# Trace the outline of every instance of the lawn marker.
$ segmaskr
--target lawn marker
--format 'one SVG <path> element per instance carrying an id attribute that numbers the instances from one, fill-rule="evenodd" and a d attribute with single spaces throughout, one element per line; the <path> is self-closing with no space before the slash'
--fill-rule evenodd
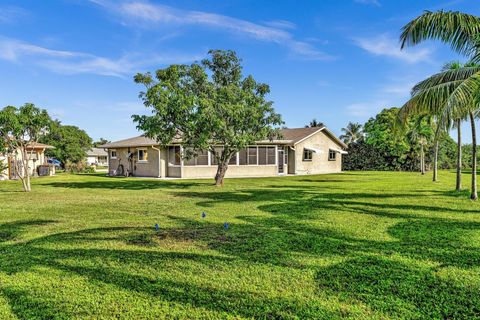
<path id="1" fill-rule="evenodd" d="M 226 222 L 224 224 L 224 229 L 227 230 L 229 229 L 229 224 L 230 223 Z"/>
<path id="2" fill-rule="evenodd" d="M 155 227 L 156 231 L 159 231 L 159 227 L 158 223 L 154 225 L 156 226 Z"/>

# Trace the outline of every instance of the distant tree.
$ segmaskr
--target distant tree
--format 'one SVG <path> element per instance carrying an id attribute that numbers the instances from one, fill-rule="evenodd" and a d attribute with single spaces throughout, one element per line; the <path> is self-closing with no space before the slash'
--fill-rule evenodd
<path id="1" fill-rule="evenodd" d="M 34 104 L 28 103 L 18 108 L 13 106 L 8 106 L 0 110 L 0 151 L 8 155 L 15 156 L 18 152 L 21 153 L 21 161 L 14 161 L 15 170 L 22 183 L 23 189 L 26 193 L 31 191 L 30 174 L 29 162 L 33 157 L 33 152 L 31 147 L 35 145 L 47 132 L 51 122 L 51 119 L 46 110 L 38 109 Z"/>
<path id="2" fill-rule="evenodd" d="M 106 143 L 111 143 L 111 141 L 104 138 L 101 138 L 97 141 L 93 142 L 93 147 L 99 147 L 101 145 L 108 144 Z"/>
<path id="3" fill-rule="evenodd" d="M 86 158 L 87 154 L 86 153 L 92 146 L 92 140 L 84 130 L 82 130 L 75 126 L 67 125 L 62 125 L 60 121 L 56 120 L 51 125 L 48 133 L 41 138 L 41 142 L 54 146 L 54 149 L 50 149 L 45 152 L 48 157 L 57 158 L 64 166 L 67 161 L 75 163 L 82 161 Z"/>
<path id="4" fill-rule="evenodd" d="M 410 121 L 410 125 L 406 134 L 409 142 L 412 147 L 418 147 L 419 151 L 419 157 L 420 159 L 419 164 L 419 168 L 422 175 L 425 174 L 426 170 L 425 149 L 428 147 L 429 141 L 431 141 L 433 137 L 433 132 L 431 123 L 432 121 L 432 117 L 426 116 L 418 116 L 412 121 Z"/>
<path id="5" fill-rule="evenodd" d="M 389 170 L 390 166 L 384 157 L 383 152 L 374 146 L 374 145 L 366 143 L 365 140 L 358 140 L 358 141 L 350 143 L 348 147 L 348 154 L 342 156 L 342 170 L 349 171 L 382 171 Z"/>
<path id="6" fill-rule="evenodd" d="M 139 94 L 145 106 L 152 109 L 154 115 L 132 115 L 137 128 L 145 132 L 146 136 L 156 139 L 162 146 L 171 143 L 172 139 L 180 134 L 186 157 L 191 157 L 204 150 L 209 150 L 218 164 L 215 182 L 216 186 L 221 186 L 231 158 L 237 152 L 258 140 L 273 139 L 279 132 L 273 127 L 283 124 L 280 115 L 275 112 L 271 101 L 266 100 L 266 95 L 271 91 L 268 85 L 256 82 L 252 76 L 243 77 L 241 62 L 234 51 L 209 50 L 210 58 L 191 65 L 172 65 L 164 69 L 156 70 L 155 77 L 148 73 L 135 75 L 135 82 L 144 85 L 147 91 Z M 214 147 L 224 146 L 220 149 Z"/>
<path id="7" fill-rule="evenodd" d="M 315 118 L 313 119 L 312 120 L 308 125 L 305 125 L 305 128 L 312 127 L 322 127 L 325 125 L 321 122 L 318 122 Z"/>
<path id="8" fill-rule="evenodd" d="M 403 132 L 399 133 L 397 129 L 398 117 L 399 108 L 388 108 L 381 111 L 381 112 L 367 121 L 364 126 L 365 141 L 380 150 L 387 162 L 389 169 L 394 170 L 400 170 L 407 159 L 410 149 L 410 145 Z"/>
<path id="9" fill-rule="evenodd" d="M 354 143 L 362 139 L 363 139 L 363 135 L 362 124 L 358 123 L 349 122 L 346 127 L 340 130 L 344 133 L 339 137 L 348 145 Z"/>

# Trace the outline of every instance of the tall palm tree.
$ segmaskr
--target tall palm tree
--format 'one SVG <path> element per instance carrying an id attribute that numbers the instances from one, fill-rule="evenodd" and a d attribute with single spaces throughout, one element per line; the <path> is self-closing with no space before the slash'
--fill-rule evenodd
<path id="1" fill-rule="evenodd" d="M 402 33 L 400 38 L 402 49 L 407 46 L 413 46 L 430 39 L 436 39 L 450 45 L 453 50 L 470 58 L 476 61 L 480 61 L 480 43 L 478 35 L 480 34 L 480 17 L 459 12 L 447 11 L 449 12 L 441 11 L 433 12 L 428 11 L 413 20 L 403 27 Z M 445 90 L 441 93 L 437 92 L 438 96 L 434 99 L 442 99 L 446 106 L 441 121 L 445 121 L 451 111 L 457 115 L 469 116 L 472 132 L 472 166 L 471 199 L 478 200 L 476 178 L 476 139 L 475 116 L 480 105 L 479 101 L 480 89 L 480 69 L 472 73 L 464 72 L 463 76 L 469 75 L 461 80 L 458 78 L 451 78 L 447 85 L 442 74 L 435 80 L 442 80 L 441 83 L 433 81 L 427 84 L 435 86 L 437 91 L 441 91 L 446 87 L 452 90 Z M 469 71 L 473 68 L 461 68 Z M 461 74 L 455 73 L 456 77 Z"/>
<path id="2" fill-rule="evenodd" d="M 349 122 L 346 127 L 340 130 L 344 133 L 339 137 L 348 145 L 354 143 L 362 139 L 363 137 L 363 128 L 361 124 L 359 123 Z"/>
<path id="3" fill-rule="evenodd" d="M 461 130 L 460 122 L 466 118 L 459 115 L 455 115 L 452 108 L 448 109 L 446 97 L 452 93 L 455 85 L 451 85 L 452 79 L 460 81 L 466 77 L 470 77 L 470 73 L 465 74 L 459 73 L 456 78 L 452 76 L 440 78 L 439 82 L 437 89 L 430 87 L 432 79 L 439 78 L 438 75 L 425 80 L 416 85 L 412 92 L 412 99 L 407 102 L 401 109 L 400 114 L 404 122 L 410 114 L 432 114 L 436 117 L 433 123 L 437 133 L 434 145 L 434 154 L 433 181 L 438 181 L 438 153 L 439 143 L 438 134 L 452 127 L 456 128 L 458 133 L 457 150 L 457 173 L 456 190 L 461 191 Z M 448 71 L 459 70 L 464 67 L 476 67 L 476 65 L 469 63 L 464 65 L 457 61 L 445 63 L 441 70 L 444 74 Z M 439 123 L 447 110 L 451 113 L 446 115 L 446 119 L 450 119 L 445 123 Z M 421 95 L 427 95 L 432 94 L 439 95 L 438 99 L 426 98 Z M 429 103 L 438 103 L 438 105 L 429 105 Z M 445 81 L 443 84 L 441 81 Z"/>

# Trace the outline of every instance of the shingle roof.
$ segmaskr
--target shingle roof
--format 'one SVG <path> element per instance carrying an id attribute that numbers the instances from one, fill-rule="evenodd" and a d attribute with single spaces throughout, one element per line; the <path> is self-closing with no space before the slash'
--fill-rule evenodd
<path id="1" fill-rule="evenodd" d="M 104 149 L 100 148 L 93 148 L 87 151 L 87 156 L 107 156 L 108 154 Z"/>
<path id="2" fill-rule="evenodd" d="M 55 147 L 53 146 L 41 143 L 35 142 L 36 143 L 31 143 L 27 145 L 27 148 L 44 149 L 54 149 Z"/>
<path id="3" fill-rule="evenodd" d="M 275 143 L 294 144 L 316 132 L 320 130 L 324 131 L 333 139 L 342 146 L 346 147 L 342 141 L 337 138 L 334 134 L 329 131 L 326 127 L 322 126 L 322 127 L 293 128 L 291 129 L 281 129 L 282 136 L 279 140 L 269 141 L 266 140 L 258 142 L 267 143 Z M 155 146 L 160 144 L 154 140 L 141 135 L 136 137 L 118 141 L 110 143 L 100 146 L 100 148 L 110 149 L 113 148 L 134 147 Z M 176 143 L 180 142 L 179 140 L 175 140 Z"/>
<path id="4" fill-rule="evenodd" d="M 117 141 L 109 143 L 99 146 L 101 148 L 109 149 L 113 148 L 130 147 L 138 147 L 147 146 L 158 145 L 158 142 L 153 139 L 148 138 L 143 135 L 127 139 Z"/>
<path id="5" fill-rule="evenodd" d="M 287 140 L 291 141 L 295 143 L 305 138 L 319 130 L 325 127 L 322 127 L 324 126 L 320 127 L 316 127 L 298 128 L 285 129 L 281 129 L 281 133 L 283 137 L 282 140 Z"/>

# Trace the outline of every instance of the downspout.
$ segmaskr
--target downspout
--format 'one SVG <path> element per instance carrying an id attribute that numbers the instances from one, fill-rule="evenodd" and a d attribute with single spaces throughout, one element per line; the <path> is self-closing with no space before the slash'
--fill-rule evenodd
<path id="1" fill-rule="evenodd" d="M 158 151 L 158 178 L 159 178 L 163 177 L 161 175 L 161 153 L 160 149 L 159 149 L 152 145 L 152 149 L 153 149 Z"/>

